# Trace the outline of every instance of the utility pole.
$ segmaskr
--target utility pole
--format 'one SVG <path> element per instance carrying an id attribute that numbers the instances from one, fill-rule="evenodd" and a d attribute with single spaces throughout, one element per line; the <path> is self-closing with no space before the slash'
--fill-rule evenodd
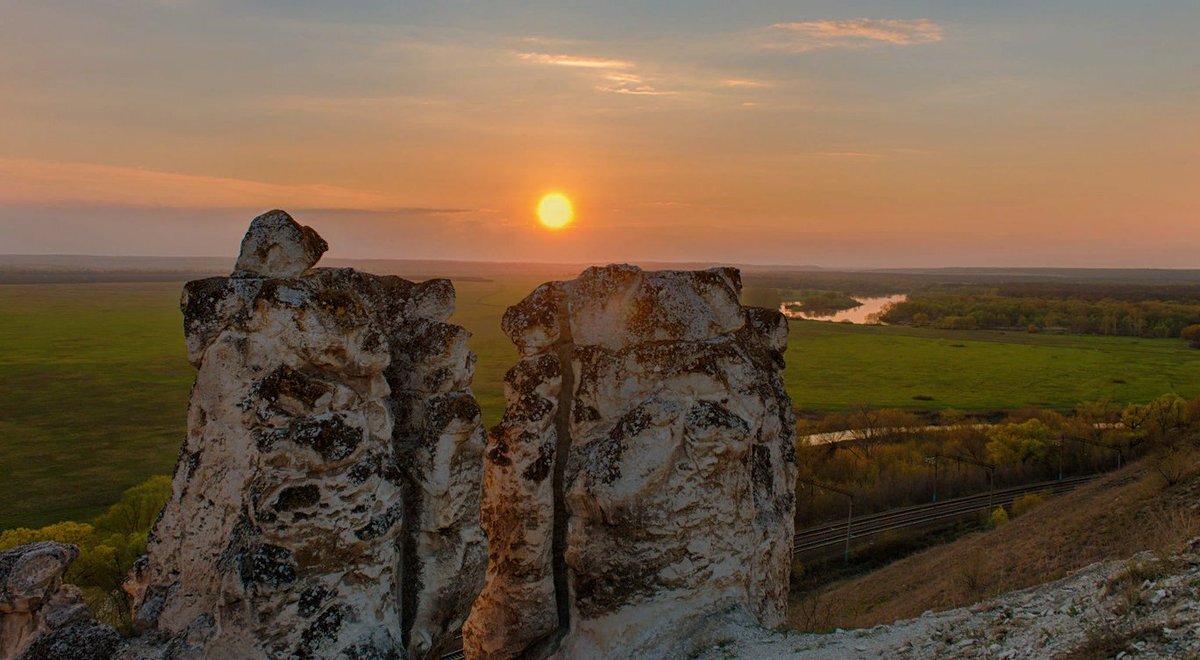
<path id="1" fill-rule="evenodd" d="M 934 471 L 932 502 L 937 503 L 938 473 L 938 455 L 933 455 L 935 456 L 925 457 L 925 463 L 933 465 Z"/>
<path id="2" fill-rule="evenodd" d="M 988 506 L 987 508 L 990 513 L 994 499 L 994 477 L 996 466 L 992 464 L 983 462 L 970 458 L 952 455 L 935 454 L 935 467 L 937 458 L 946 458 L 957 461 L 961 463 L 974 465 L 983 468 L 987 471 L 989 479 Z"/>
<path id="3" fill-rule="evenodd" d="M 1123 464 L 1123 452 L 1120 447 L 1116 447 L 1100 442 L 1076 436 L 1070 436 L 1064 435 L 1059 437 L 1062 440 L 1069 440 L 1083 444 L 1102 448 L 1116 453 L 1117 459 L 1116 467 L 1119 471 Z"/>
<path id="4" fill-rule="evenodd" d="M 799 482 L 807 485 L 843 495 L 847 497 L 848 507 L 844 553 L 844 560 L 847 564 L 849 560 L 853 515 L 853 493 L 843 489 L 802 478 L 798 478 Z"/>

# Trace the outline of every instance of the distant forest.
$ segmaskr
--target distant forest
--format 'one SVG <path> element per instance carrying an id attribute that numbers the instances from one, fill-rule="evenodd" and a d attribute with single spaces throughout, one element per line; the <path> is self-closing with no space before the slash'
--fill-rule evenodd
<path id="1" fill-rule="evenodd" d="M 981 329 L 1038 331 L 1158 338 L 1179 337 L 1188 327 L 1200 324 L 1200 275 L 1197 271 L 1045 270 L 998 271 L 961 269 L 905 272 L 840 272 L 824 271 L 747 274 L 747 303 L 775 308 L 783 302 L 819 299 L 822 291 L 831 301 L 848 296 L 908 295 L 908 301 L 892 305 L 880 316 L 883 323 L 967 330 Z"/>
<path id="2" fill-rule="evenodd" d="M 1136 301 L 1107 298 L 1098 299 L 1009 296 L 994 292 L 980 293 L 930 292 L 912 294 L 907 301 L 892 305 L 880 316 L 885 323 L 935 327 L 947 329 L 1017 329 L 1033 331 L 1058 330 L 1072 333 L 1164 338 L 1179 337 L 1184 328 L 1200 322 L 1200 303 L 1153 300 Z"/>

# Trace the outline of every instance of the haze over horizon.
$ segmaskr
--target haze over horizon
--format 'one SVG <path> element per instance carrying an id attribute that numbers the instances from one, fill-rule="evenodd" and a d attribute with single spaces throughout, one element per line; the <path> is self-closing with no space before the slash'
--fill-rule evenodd
<path id="1" fill-rule="evenodd" d="M 500 7 L 458 2 L 324 6 L 313 1 L 114 0 L 105 2 L 6 2 L 0 49 L 0 253 L 200 256 L 233 254 L 229 239 L 261 210 L 282 207 L 329 239 L 330 257 L 568 263 L 625 261 L 819 265 L 830 268 L 976 266 L 1189 268 L 1200 265 L 1200 196 L 1200 47 L 1194 37 L 1200 6 L 1193 1 L 1004 3 L 904 2 L 605 3 L 526 2 Z M 548 231 L 533 216 L 539 198 L 549 191 L 564 191 L 575 204 L 575 221 L 564 230 Z"/>

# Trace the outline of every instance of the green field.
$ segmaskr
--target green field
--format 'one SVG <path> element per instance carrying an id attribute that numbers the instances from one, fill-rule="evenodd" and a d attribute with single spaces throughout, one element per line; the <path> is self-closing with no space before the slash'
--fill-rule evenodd
<path id="1" fill-rule="evenodd" d="M 1144 402 L 1170 391 L 1188 397 L 1200 394 L 1200 351 L 1188 348 L 1179 340 L 983 331 L 960 331 L 888 326 L 867 326 L 808 321 L 792 321 L 785 380 L 796 408 L 817 411 L 845 410 L 861 406 L 932 409 L 951 408 L 980 411 L 1026 407 L 1069 408 L 1080 402 L 1109 398 L 1119 402 Z"/>
<path id="2" fill-rule="evenodd" d="M 9 496 L 0 515 L 0 528 L 41 525 L 65 519 L 87 519 L 118 499 L 122 490 L 154 474 L 170 474 L 184 430 L 186 401 L 193 371 L 185 361 L 177 301 L 181 283 L 0 285 L 0 480 Z M 860 326 L 815 322 L 793 322 L 786 379 L 796 407 L 809 411 L 834 411 L 863 406 L 989 410 L 1028 406 L 1067 408 L 1081 401 L 1109 397 L 1119 401 L 1145 401 L 1172 390 L 1186 396 L 1200 395 L 1200 351 L 1187 349 L 1178 341 Z M 538 279 L 513 279 L 500 282 L 464 282 L 457 284 L 459 305 L 454 319 L 474 332 L 472 344 L 479 356 L 474 388 L 489 426 L 498 420 L 503 404 L 502 376 L 517 354 L 498 326 L 503 310 L 539 284 Z"/>

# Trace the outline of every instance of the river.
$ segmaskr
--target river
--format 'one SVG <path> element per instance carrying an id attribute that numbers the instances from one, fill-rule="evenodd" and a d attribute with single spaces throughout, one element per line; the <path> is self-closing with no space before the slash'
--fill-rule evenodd
<path id="1" fill-rule="evenodd" d="M 786 302 L 781 305 L 780 311 L 789 318 L 793 318 L 839 322 L 848 322 L 858 324 L 876 324 L 880 323 L 877 316 L 886 306 L 907 300 L 907 295 L 901 294 L 896 295 L 877 297 L 858 297 L 854 298 L 862 304 L 856 307 L 831 313 L 817 314 L 800 311 L 798 302 Z"/>

